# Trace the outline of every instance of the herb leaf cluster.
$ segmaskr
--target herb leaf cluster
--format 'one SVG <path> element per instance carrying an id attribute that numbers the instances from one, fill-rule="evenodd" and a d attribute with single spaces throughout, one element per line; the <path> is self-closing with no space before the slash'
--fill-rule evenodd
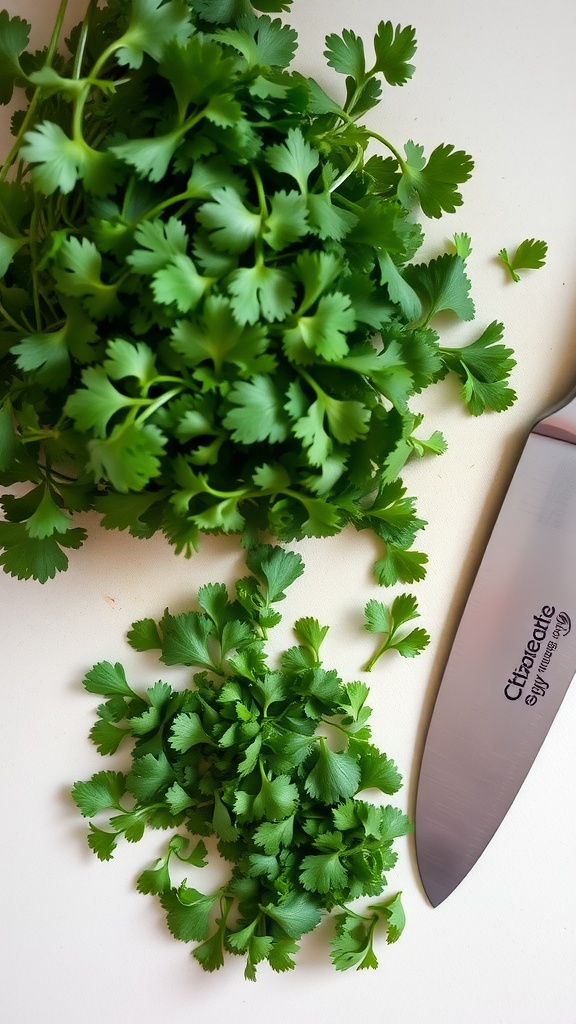
<path id="1" fill-rule="evenodd" d="M 127 638 L 136 651 L 157 651 L 164 666 L 185 665 L 195 669 L 190 686 L 178 691 L 160 679 L 143 694 L 131 688 L 121 663 L 98 662 L 84 677 L 86 691 L 105 697 L 90 735 L 102 755 L 113 755 L 122 743 L 133 742 L 130 771 L 103 770 L 73 786 L 72 795 L 82 814 L 91 819 L 88 843 L 100 860 L 110 860 L 120 838 L 137 843 L 148 828 L 174 831 L 161 858 L 138 877 L 137 890 L 158 896 L 173 936 L 194 944 L 193 955 L 206 971 L 220 969 L 228 953 L 244 956 L 246 978 L 255 980 L 257 965 L 264 960 L 277 972 L 294 968 L 299 939 L 318 925 L 326 912 L 334 912 L 335 930 L 330 952 L 335 969 L 377 967 L 374 938 L 379 929 L 391 943 L 399 937 L 405 921 L 400 894 L 381 898 L 397 856 L 393 841 L 411 831 L 411 824 L 401 809 L 368 798 L 371 791 L 388 796 L 397 792 L 402 780 L 395 763 L 372 743 L 367 684 L 357 681 L 347 683 L 321 662 L 320 647 L 329 629 L 310 616 L 301 618 L 293 625 L 297 644 L 282 653 L 277 669 L 268 664 L 266 646 L 267 631 L 282 619 L 276 606 L 304 568 L 300 555 L 267 544 L 250 549 L 246 558 L 250 574 L 237 582 L 232 600 L 224 584 L 206 584 L 198 590 L 198 609 L 135 622 Z M 187 872 L 213 861 L 217 855 L 229 864 L 229 878 L 212 892 L 199 891 L 194 878 L 174 881 L 174 865 Z M 357 909 L 361 896 L 370 900 L 365 910 Z"/>
<path id="2" fill-rule="evenodd" d="M 414 74 L 415 30 L 381 22 L 369 48 L 352 30 L 326 39 L 326 59 L 345 81 L 342 103 L 290 65 L 298 45 L 295 30 L 270 14 L 289 9 L 289 3 L 237 0 L 110 0 L 103 8 L 90 0 L 85 17 L 67 39 L 68 55 L 57 52 L 60 16 L 47 49 L 30 53 L 26 22 L 0 12 L 0 102 L 24 88 L 28 105 L 13 117 L 14 144 L 0 172 L 0 484 L 29 484 L 28 490 L 2 496 L 0 563 L 10 575 L 46 581 L 68 566 L 68 552 L 86 539 L 75 514 L 96 509 L 104 526 L 145 538 L 161 530 L 177 551 L 191 556 L 203 534 L 242 533 L 247 544 L 266 532 L 283 541 L 336 534 L 348 525 L 372 531 L 383 543 L 375 574 L 380 582 L 412 582 L 423 576 L 426 555 L 410 550 L 422 525 L 399 477 L 408 458 L 444 448 L 441 432 L 422 438 L 409 400 L 448 373 L 456 373 L 471 413 L 506 408 L 516 397 L 506 382 L 514 362 L 496 323 L 472 345 L 455 350 L 443 348 L 435 323 L 439 312 L 470 321 L 474 315 L 464 250 L 443 252 L 426 263 L 414 259 L 425 236 L 416 216 L 437 218 L 456 209 L 473 165 L 469 155 L 443 143 L 428 154 L 413 140 L 401 150 L 360 122 L 388 87 L 402 85 Z"/>

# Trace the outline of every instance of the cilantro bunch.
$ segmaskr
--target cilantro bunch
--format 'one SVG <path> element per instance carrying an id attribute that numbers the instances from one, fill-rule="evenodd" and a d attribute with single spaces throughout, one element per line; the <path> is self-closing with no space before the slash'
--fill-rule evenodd
<path id="1" fill-rule="evenodd" d="M 471 346 L 443 348 L 436 325 L 440 312 L 468 320 L 474 317 L 463 239 L 427 263 L 414 260 L 425 236 L 416 216 L 438 218 L 462 204 L 459 188 L 472 172 L 472 159 L 452 145 L 440 144 L 428 155 L 412 140 L 402 150 L 361 122 L 388 87 L 402 86 L 414 73 L 415 30 L 381 22 L 369 52 L 353 30 L 326 38 L 327 63 L 345 79 L 343 100 L 329 97 L 315 80 L 289 68 L 298 43 L 294 29 L 268 14 L 290 6 L 273 0 L 110 0 L 103 8 L 92 0 L 61 56 L 56 44 L 67 1 L 62 0 L 52 41 L 40 54 L 28 51 L 28 24 L 0 11 L 0 102 L 23 87 L 28 105 L 13 117 L 14 144 L 0 172 L 0 482 L 6 487 L 26 483 L 29 489 L 2 496 L 1 564 L 10 575 L 46 581 L 68 565 L 66 550 L 82 545 L 86 530 L 74 525 L 74 514 L 95 509 L 105 526 L 145 538 L 161 530 L 176 550 L 190 556 L 203 534 L 241 533 L 248 544 L 265 531 L 283 541 L 336 534 L 348 525 L 372 531 L 383 543 L 374 573 L 381 584 L 421 579 L 427 556 L 411 549 L 422 524 L 399 476 L 411 456 L 445 449 L 440 430 L 423 439 L 409 399 L 452 372 L 472 413 L 506 408 L 516 397 L 506 381 L 515 362 L 501 342 L 502 324 L 493 322 Z"/>
<path id="2" fill-rule="evenodd" d="M 113 755 L 123 742 L 133 742 L 130 771 L 105 770 L 73 786 L 72 795 L 82 814 L 91 819 L 88 843 L 100 860 L 111 859 L 119 837 L 137 843 L 148 828 L 173 831 L 162 857 L 138 876 L 137 890 L 158 896 L 173 936 L 194 945 L 193 955 L 208 972 L 221 968 L 227 953 L 244 956 L 246 978 L 255 980 L 257 964 L 266 960 L 275 972 L 294 968 L 299 938 L 317 927 L 325 913 L 334 911 L 335 929 L 330 951 L 335 969 L 376 967 L 375 933 L 379 925 L 390 943 L 397 940 L 405 923 L 400 894 L 382 899 L 387 873 L 397 862 L 392 842 L 412 829 L 401 810 L 366 799 L 368 790 L 391 796 L 402 782 L 396 764 L 371 742 L 367 685 L 358 681 L 345 684 L 335 671 L 323 667 L 319 651 L 328 629 L 313 618 L 300 618 L 293 627 L 298 644 L 282 653 L 277 669 L 268 664 L 266 646 L 267 631 L 282 619 L 275 606 L 304 569 L 300 555 L 265 544 L 247 552 L 249 575 L 237 582 L 232 600 L 224 584 L 206 584 L 198 591 L 198 609 L 135 622 L 127 638 L 136 651 L 158 651 L 164 666 L 185 665 L 195 669 L 190 686 L 179 691 L 159 680 L 142 695 L 131 688 L 122 665 L 99 662 L 84 677 L 86 691 L 106 697 L 90 735 L 102 755 Z M 213 891 L 202 892 L 188 874 L 221 857 L 229 867 L 228 879 Z M 409 600 L 405 618 L 414 618 L 415 607 Z M 399 606 L 395 606 L 395 628 L 402 624 Z M 366 909 L 359 908 L 360 896 L 370 899 Z"/>

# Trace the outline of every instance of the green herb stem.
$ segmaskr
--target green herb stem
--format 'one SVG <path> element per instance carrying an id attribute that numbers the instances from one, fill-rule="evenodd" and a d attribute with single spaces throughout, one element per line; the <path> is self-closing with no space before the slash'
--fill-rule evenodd
<path id="1" fill-rule="evenodd" d="M 0 183 L 6 180 L 11 168 L 19 153 L 23 138 L 34 119 L 37 107 L 41 98 L 41 87 L 36 87 L 31 98 L 23 120 L 18 132 L 14 143 L 0 170 Z M 47 49 L 45 67 L 51 67 L 56 51 L 69 0 L 61 0 L 56 16 L 55 23 Z"/>

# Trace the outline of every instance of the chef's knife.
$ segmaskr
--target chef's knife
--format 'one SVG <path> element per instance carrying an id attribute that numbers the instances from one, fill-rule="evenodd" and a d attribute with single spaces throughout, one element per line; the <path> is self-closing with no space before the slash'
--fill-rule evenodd
<path id="1" fill-rule="evenodd" d="M 427 735 L 419 776 L 415 820 L 416 855 L 423 886 L 433 907 L 441 903 L 466 876 L 493 837 L 519 791 L 546 736 L 576 670 L 576 398 L 572 398 L 536 424 L 529 435 L 494 526 L 464 610 L 438 692 Z"/>

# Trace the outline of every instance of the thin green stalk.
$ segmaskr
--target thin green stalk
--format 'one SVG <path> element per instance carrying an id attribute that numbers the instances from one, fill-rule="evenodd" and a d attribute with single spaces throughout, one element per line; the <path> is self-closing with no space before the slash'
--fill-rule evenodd
<path id="1" fill-rule="evenodd" d="M 14 143 L 0 171 L 0 183 L 6 180 L 12 165 L 16 159 L 24 136 L 34 118 L 41 95 L 41 90 L 37 86 L 32 97 L 27 111 L 19 130 Z M 68 4 L 68 0 L 61 0 L 54 27 L 47 49 L 45 66 L 50 67 L 55 55 Z"/>

